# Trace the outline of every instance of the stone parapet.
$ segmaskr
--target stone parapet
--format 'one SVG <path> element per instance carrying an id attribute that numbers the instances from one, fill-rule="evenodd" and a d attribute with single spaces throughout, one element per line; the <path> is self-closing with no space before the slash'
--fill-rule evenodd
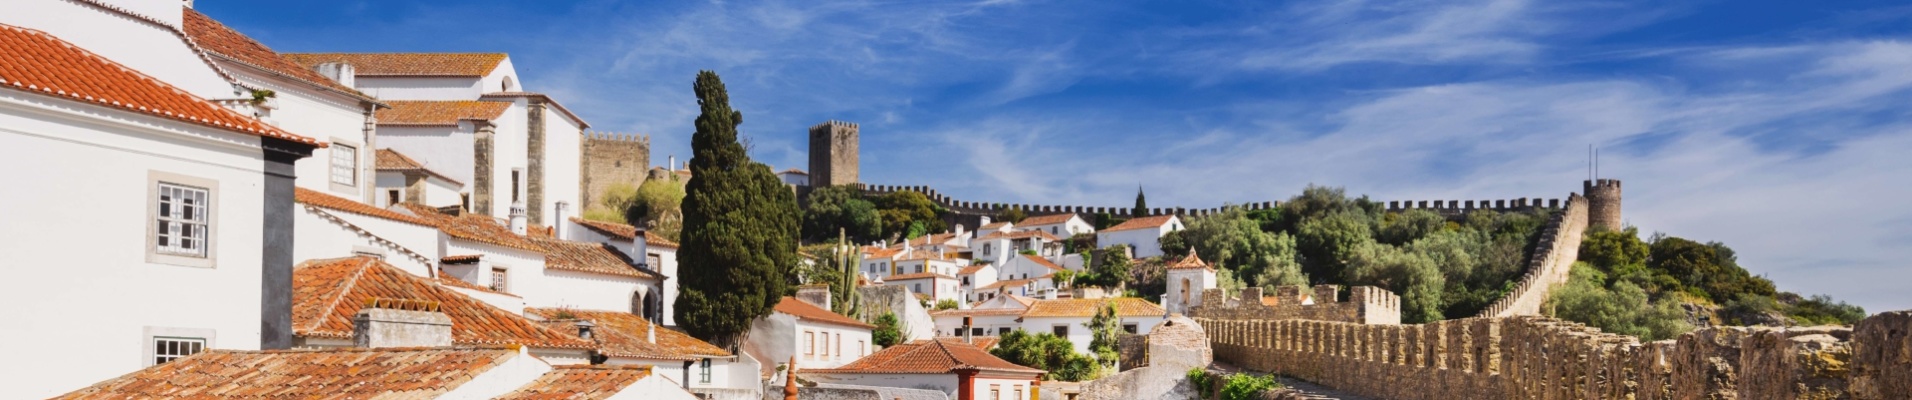
<path id="1" fill-rule="evenodd" d="M 1359 286 L 1350 288 L 1349 301 L 1339 301 L 1339 285 L 1318 285 L 1313 287 L 1311 301 L 1304 301 L 1299 286 L 1277 286 L 1275 296 L 1264 296 L 1262 288 L 1242 288 L 1238 296 L 1228 296 L 1224 289 L 1205 289 L 1202 295 L 1203 304 L 1189 308 L 1188 315 L 1198 318 L 1237 320 L 1280 320 L 1293 319 L 1371 324 L 1400 324 L 1401 299 L 1393 293 L 1377 287 Z"/>
<path id="2" fill-rule="evenodd" d="M 1854 327 L 1765 328 L 1723 327 L 1701 329 L 1672 340 L 1643 343 L 1632 337 L 1605 333 L 1577 323 L 1538 317 L 1473 318 L 1414 325 L 1379 325 L 1293 319 L 1265 320 L 1196 318 L 1210 340 L 1215 358 L 1250 370 L 1283 374 L 1356 394 L 1382 399 L 1454 399 L 1477 398 L 1563 399 L 1873 399 L 1906 398 L 1912 390 L 1912 311 L 1897 311 L 1871 316 Z"/>
<path id="3" fill-rule="evenodd" d="M 1564 209 L 1554 214 L 1544 228 L 1529 260 L 1527 270 L 1511 292 L 1482 310 L 1476 317 L 1503 317 L 1523 315 L 1538 315 L 1541 307 L 1554 286 L 1566 282 L 1569 278 L 1572 265 L 1577 259 L 1578 251 L 1588 222 L 1589 202 L 1579 195 L 1571 195 Z"/>

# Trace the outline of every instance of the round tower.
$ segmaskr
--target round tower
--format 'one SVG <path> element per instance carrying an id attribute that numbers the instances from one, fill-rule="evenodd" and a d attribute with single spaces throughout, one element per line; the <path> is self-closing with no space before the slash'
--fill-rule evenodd
<path id="1" fill-rule="evenodd" d="M 1590 227 L 1603 227 L 1607 229 L 1619 230 L 1623 228 L 1622 209 L 1622 191 L 1620 179 L 1599 179 L 1590 181 L 1583 181 L 1583 193 L 1588 202 L 1588 223 Z"/>

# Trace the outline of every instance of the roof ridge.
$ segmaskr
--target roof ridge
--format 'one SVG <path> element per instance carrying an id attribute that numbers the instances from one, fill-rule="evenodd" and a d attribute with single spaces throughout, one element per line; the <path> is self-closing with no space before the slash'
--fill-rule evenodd
<path id="1" fill-rule="evenodd" d="M 372 258 L 363 256 L 351 257 L 352 258 L 360 259 L 360 263 L 353 275 L 342 282 L 340 286 L 340 290 L 336 291 L 337 296 L 332 299 L 323 311 L 334 311 L 355 286 L 358 281 L 370 268 Z M 318 329 L 322 325 L 326 318 L 314 318 L 311 326 L 306 329 L 308 331 L 313 331 Z"/>
<path id="2" fill-rule="evenodd" d="M 950 359 L 952 363 L 960 367 L 976 368 L 977 366 L 969 364 L 949 351 L 943 342 L 932 337 L 929 341 L 937 347 L 940 352 Z"/>
<path id="3" fill-rule="evenodd" d="M 156 28 L 170 32 L 194 52 L 197 57 L 225 81 L 236 86 L 251 87 L 241 82 L 235 77 L 217 65 L 208 57 L 209 53 L 201 47 L 179 27 L 166 24 L 154 17 L 139 13 L 117 6 L 94 0 L 71 0 L 76 2 L 111 11 L 150 24 Z M 184 24 L 182 12 L 181 26 Z"/>
<path id="4" fill-rule="evenodd" d="M 372 238 L 378 242 L 394 248 L 428 265 L 431 264 L 430 258 L 421 253 L 417 252 L 352 223 L 329 212 L 324 211 L 323 207 L 307 204 L 304 206 L 310 211 L 322 214 L 322 217 L 332 222 L 338 223 L 350 228 L 359 234 Z"/>

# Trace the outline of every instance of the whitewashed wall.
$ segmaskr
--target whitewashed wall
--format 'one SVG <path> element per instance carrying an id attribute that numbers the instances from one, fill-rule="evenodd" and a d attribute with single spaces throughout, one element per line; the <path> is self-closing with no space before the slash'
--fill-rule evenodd
<path id="1" fill-rule="evenodd" d="M 475 100 L 481 92 L 479 85 L 480 79 L 473 77 L 422 77 L 356 76 L 354 86 L 362 92 L 386 100 Z"/>
<path id="2" fill-rule="evenodd" d="M 957 393 L 958 377 L 954 374 L 844 374 L 800 373 L 802 379 L 813 380 L 824 383 L 933 390 L 943 391 L 954 400 Z"/>
<path id="3" fill-rule="evenodd" d="M 875 348 L 870 330 L 833 324 L 815 323 L 782 313 L 774 313 L 753 323 L 747 347 L 751 353 L 761 356 L 770 364 L 787 363 L 794 355 L 799 369 L 835 368 L 874 352 Z M 818 342 L 813 350 L 804 333 L 809 333 Z M 821 337 L 828 333 L 831 339 L 826 343 Z M 841 334 L 840 351 L 837 336 Z M 824 344 L 830 345 L 826 354 Z"/>
<path id="4" fill-rule="evenodd" d="M 556 203 L 563 202 L 570 204 L 570 212 L 575 215 L 584 209 L 581 198 L 581 150 L 583 129 L 580 124 L 559 111 L 556 104 L 547 104 L 544 117 L 545 127 L 545 138 L 543 170 L 544 197 L 541 206 L 545 225 L 553 225 Z"/>
<path id="5" fill-rule="evenodd" d="M 1021 329 L 1024 325 L 1018 321 L 1020 315 L 986 315 L 971 317 L 971 328 L 984 328 L 982 336 L 1000 336 L 1002 327 L 1012 330 Z M 961 336 L 963 317 L 959 315 L 940 315 L 934 317 L 936 336 Z"/>
<path id="6" fill-rule="evenodd" d="M 468 185 L 460 191 L 468 191 L 473 175 L 473 128 L 471 122 L 461 122 L 457 127 L 378 126 L 378 148 L 389 148 L 404 154 L 434 170 Z"/>
<path id="7" fill-rule="evenodd" d="M 1085 324 L 1089 322 L 1090 317 L 1023 317 L 1023 330 L 1033 333 L 1052 333 L 1055 325 L 1066 324 L 1070 327 L 1067 339 L 1071 341 L 1074 346 L 1076 352 L 1087 354 L 1089 345 L 1093 335 Z M 1137 334 L 1148 334 L 1157 325 L 1164 320 L 1159 317 L 1127 317 L 1121 318 L 1120 324 L 1137 324 Z"/>
<path id="8" fill-rule="evenodd" d="M 218 99 L 232 99 L 242 97 L 231 83 L 221 76 L 202 59 L 167 25 L 176 26 L 182 17 L 181 3 L 173 1 L 110 0 L 116 4 L 126 6 L 141 14 L 166 21 L 166 25 L 156 25 L 74 1 L 58 0 L 0 0 L 0 24 L 13 25 L 42 31 L 203 98 Z"/>
<path id="9" fill-rule="evenodd" d="M 295 215 L 295 243 L 293 251 L 295 263 L 311 260 L 350 257 L 359 252 L 377 252 L 387 263 L 416 276 L 429 277 L 442 255 L 437 253 L 437 231 L 433 228 L 321 208 L 316 211 L 298 203 Z M 358 227 L 373 236 L 368 236 L 353 227 Z"/>
<path id="10" fill-rule="evenodd" d="M 630 312 L 632 295 L 642 286 L 656 287 L 656 280 L 611 275 L 547 269 L 533 291 L 520 292 L 532 307 L 561 308 Z"/>
<path id="11" fill-rule="evenodd" d="M 331 182 L 332 153 L 344 147 L 334 147 L 316 150 L 313 156 L 296 162 L 296 185 L 369 204 L 375 166 L 373 140 L 367 138 L 364 131 L 365 112 L 358 99 L 312 87 L 306 83 L 263 73 L 252 67 L 229 62 L 217 62 L 242 82 L 274 91 L 275 95 L 272 102 L 277 108 L 271 111 L 270 121 L 280 128 L 293 133 L 351 147 L 356 151 L 357 182 L 352 185 L 336 185 Z"/>
<path id="12" fill-rule="evenodd" d="M 1158 228 L 1098 232 L 1098 246 L 1106 247 L 1117 244 L 1126 244 L 1134 248 L 1134 258 L 1138 259 L 1159 256 L 1163 254 L 1160 245 L 1159 239 L 1167 233 L 1183 229 L 1182 223 L 1177 219 Z"/>
<path id="13" fill-rule="evenodd" d="M 211 348 L 252 349 L 259 348 L 263 163 L 258 138 L 8 90 L 0 90 L 0 165 L 21 172 L 6 179 L 11 196 L 0 196 L 0 208 L 14 210 L 0 230 L 0 251 L 5 251 L 9 279 L 0 283 L 0 303 L 15 305 L 1 308 L 0 343 L 9 343 L 8 355 L 32 362 L 6 363 L 0 371 L 12 384 L 0 385 L 0 398 L 46 398 L 145 367 L 150 360 L 143 352 L 148 328 L 180 328 L 207 331 Z M 177 174 L 217 182 L 212 214 L 213 268 L 148 263 L 146 255 L 152 172 Z M 21 7 L 21 3 L 7 2 L 3 7 Z"/>

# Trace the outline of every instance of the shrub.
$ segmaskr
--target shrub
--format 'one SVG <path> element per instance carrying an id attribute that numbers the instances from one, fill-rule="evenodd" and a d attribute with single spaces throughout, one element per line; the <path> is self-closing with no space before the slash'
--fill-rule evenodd
<path id="1" fill-rule="evenodd" d="M 945 310 L 951 310 L 959 308 L 959 305 L 957 301 L 953 299 L 945 299 L 937 301 L 934 309 L 938 311 Z"/>
<path id="2" fill-rule="evenodd" d="M 876 319 L 876 327 L 872 332 L 872 341 L 876 346 L 885 347 L 893 346 L 901 341 L 901 333 L 899 327 L 899 318 L 892 312 L 885 312 Z"/>
<path id="3" fill-rule="evenodd" d="M 1243 373 L 1228 376 L 1219 393 L 1220 400 L 1254 400 L 1259 399 L 1259 393 L 1282 386 L 1271 376 L 1260 376 Z"/>

